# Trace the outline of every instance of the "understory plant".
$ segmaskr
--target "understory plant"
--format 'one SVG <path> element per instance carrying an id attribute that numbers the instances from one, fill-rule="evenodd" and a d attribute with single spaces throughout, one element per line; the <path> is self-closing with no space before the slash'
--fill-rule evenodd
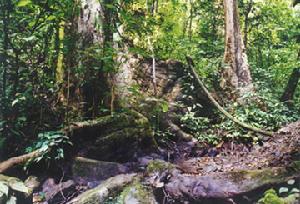
<path id="1" fill-rule="evenodd" d="M 290 108 L 285 104 L 276 99 L 273 94 L 268 91 L 270 90 L 260 90 L 259 92 L 252 94 L 244 95 L 243 99 L 244 103 L 240 105 L 237 101 L 230 106 L 225 107 L 227 111 L 231 113 L 234 117 L 243 122 L 255 127 L 270 131 L 275 131 L 279 128 L 291 122 L 296 121 L 299 117 L 299 112 Z M 220 113 L 218 114 L 219 118 L 215 123 L 210 118 L 197 116 L 197 112 L 200 108 L 195 106 L 188 107 L 188 110 L 181 120 L 182 126 L 197 137 L 199 141 L 215 144 L 219 143 L 223 139 L 236 139 L 238 140 L 243 139 L 255 141 L 260 140 L 262 136 L 242 128 L 233 121 L 229 119 Z"/>
<path id="2" fill-rule="evenodd" d="M 258 200 L 257 204 L 297 204 L 299 203 L 300 193 L 299 188 L 296 184 L 298 183 L 293 179 L 292 179 L 287 182 L 287 185 L 281 187 L 277 190 L 276 190 L 273 188 L 270 189 L 264 192 L 264 196 L 260 199 Z"/>
<path id="3" fill-rule="evenodd" d="M 49 131 L 51 132 L 46 132 L 38 134 L 38 140 L 31 146 L 26 149 L 26 152 L 32 152 L 37 150 L 43 153 L 40 156 L 36 157 L 29 161 L 25 167 L 26 169 L 30 163 L 37 163 L 41 161 L 44 161 L 49 164 L 51 160 L 52 161 L 57 161 L 64 158 L 64 147 L 68 145 L 72 145 L 72 144 L 69 139 L 63 132 L 59 131 Z"/>

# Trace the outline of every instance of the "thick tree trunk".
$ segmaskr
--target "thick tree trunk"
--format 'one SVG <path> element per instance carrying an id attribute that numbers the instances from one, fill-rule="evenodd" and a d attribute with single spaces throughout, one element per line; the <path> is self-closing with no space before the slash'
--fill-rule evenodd
<path id="1" fill-rule="evenodd" d="M 225 66 L 223 68 L 222 73 L 221 86 L 226 92 L 228 99 L 235 100 L 241 97 L 245 93 L 253 91 L 253 86 L 249 68 L 247 56 L 244 45 L 240 29 L 239 21 L 238 4 L 237 0 L 224 0 L 225 22 L 225 45 L 224 62 Z"/>
<path id="2" fill-rule="evenodd" d="M 109 73 L 113 64 L 113 60 L 111 60 L 112 52 L 112 41 L 113 37 L 111 29 L 112 25 L 112 16 L 113 18 L 112 9 L 105 5 L 111 4 L 112 0 L 106 0 L 100 3 L 98 0 L 82 0 L 81 3 L 80 15 L 78 18 L 78 32 L 80 35 L 80 42 L 82 49 L 88 52 L 93 52 L 97 58 L 101 58 L 101 60 L 89 57 L 79 63 L 86 69 L 86 78 L 81 90 L 84 102 L 83 111 L 86 118 L 94 118 L 98 116 L 100 108 L 108 108 L 110 103 L 109 99 L 110 87 L 111 87 Z M 102 51 L 98 53 L 94 52 L 95 47 L 96 48 Z M 94 65 L 99 69 L 91 69 Z"/>
<path id="3" fill-rule="evenodd" d="M 283 102 L 287 102 L 291 103 L 293 99 L 294 94 L 296 90 L 300 77 L 300 68 L 295 68 L 292 73 L 288 81 L 288 83 L 282 96 L 280 100 Z"/>

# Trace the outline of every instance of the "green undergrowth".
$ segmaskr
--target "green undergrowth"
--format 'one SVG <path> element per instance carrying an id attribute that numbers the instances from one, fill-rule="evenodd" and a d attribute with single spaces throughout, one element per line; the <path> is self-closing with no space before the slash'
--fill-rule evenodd
<path id="1" fill-rule="evenodd" d="M 255 127 L 270 131 L 276 131 L 283 126 L 298 119 L 300 115 L 299 111 L 289 107 L 275 98 L 272 94 L 267 91 L 259 91 L 258 93 L 245 95 L 243 99 L 244 103 L 242 105 L 237 102 L 234 103 L 229 106 L 225 107 L 228 112 L 241 121 Z M 198 116 L 199 109 L 196 105 L 188 108 L 186 113 L 181 119 L 182 127 L 195 136 L 199 141 L 217 145 L 222 140 L 243 140 L 256 142 L 262 138 L 262 135 L 244 129 L 220 113 L 217 113 L 218 119 Z"/>
<path id="2" fill-rule="evenodd" d="M 257 204 L 297 204 L 299 203 L 300 195 L 299 186 L 299 182 L 294 180 L 295 179 L 292 179 L 287 182 L 288 183 L 283 184 L 278 188 L 271 188 L 264 192 L 263 197 L 258 200 Z"/>

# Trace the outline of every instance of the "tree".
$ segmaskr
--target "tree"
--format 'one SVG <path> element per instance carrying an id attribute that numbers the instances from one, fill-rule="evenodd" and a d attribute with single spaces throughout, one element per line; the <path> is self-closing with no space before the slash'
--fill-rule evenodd
<path id="1" fill-rule="evenodd" d="M 294 96 L 294 94 L 296 90 L 300 77 L 300 68 L 295 68 L 290 76 L 287 84 L 283 94 L 282 95 L 280 99 L 283 102 L 289 102 L 287 103 L 291 104 Z"/>
<path id="2" fill-rule="evenodd" d="M 294 96 L 298 83 L 300 79 L 300 68 L 298 67 L 296 68 L 294 68 L 292 73 L 289 78 L 288 82 L 282 95 L 280 99 L 280 101 L 284 102 L 288 102 L 289 105 L 291 105 L 293 100 Z M 300 34 L 299 34 L 295 37 L 297 37 L 297 43 L 300 43 Z M 295 0 L 293 6 L 296 6 L 300 1 Z M 298 50 L 298 62 L 300 59 L 300 50 Z M 297 26 L 300 27 L 300 25 Z"/>
<path id="3" fill-rule="evenodd" d="M 222 69 L 221 87 L 226 93 L 228 99 L 235 100 L 239 98 L 243 95 L 248 92 L 253 92 L 253 85 L 251 76 L 249 68 L 248 60 L 243 41 L 242 35 L 240 29 L 239 17 L 238 6 L 238 0 L 224 0 L 225 24 L 225 49 L 223 63 L 224 61 L 224 66 Z"/>

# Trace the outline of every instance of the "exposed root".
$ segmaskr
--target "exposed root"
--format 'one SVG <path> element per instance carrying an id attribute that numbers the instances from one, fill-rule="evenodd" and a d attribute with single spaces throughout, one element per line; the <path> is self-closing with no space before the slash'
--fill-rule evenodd
<path id="1" fill-rule="evenodd" d="M 38 157 L 44 152 L 37 150 L 36 151 L 19 156 L 15 157 L 13 157 L 1 163 L 0 164 L 0 173 L 3 173 L 9 169 L 15 166 L 26 163 L 28 161 L 31 159 Z"/>
<path id="2" fill-rule="evenodd" d="M 193 66 L 193 63 L 191 58 L 187 57 L 187 59 L 189 66 L 188 66 L 191 70 L 194 76 L 197 80 L 197 82 L 203 91 L 204 91 L 208 98 L 215 107 L 228 118 L 240 126 L 244 128 L 252 131 L 255 132 L 270 136 L 274 135 L 273 134 L 273 132 L 267 131 L 250 125 L 239 120 L 232 115 L 223 108 L 214 98 L 207 89 L 196 72 Z"/>

